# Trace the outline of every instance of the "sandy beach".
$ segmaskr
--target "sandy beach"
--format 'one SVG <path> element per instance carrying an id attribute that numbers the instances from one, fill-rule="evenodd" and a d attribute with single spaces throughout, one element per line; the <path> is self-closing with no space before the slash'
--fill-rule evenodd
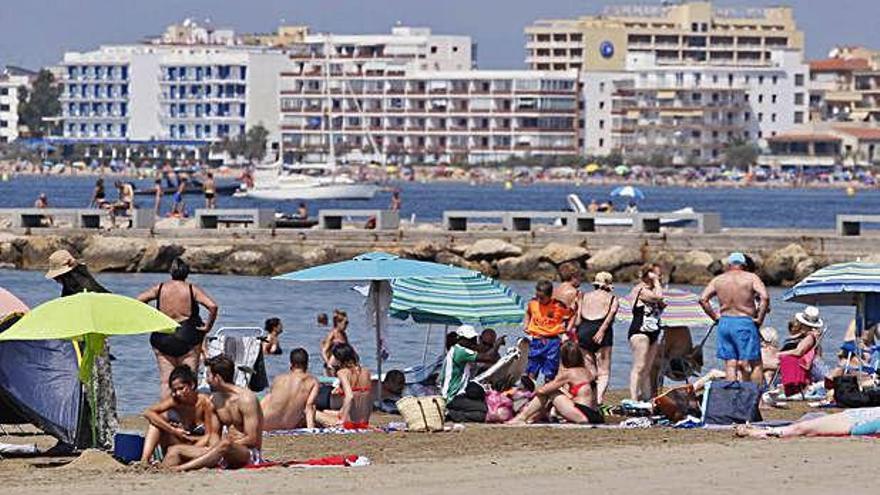
<path id="1" fill-rule="evenodd" d="M 877 493 L 871 476 L 853 476 L 859 463 L 872 458 L 878 447 L 877 439 L 832 438 L 761 441 L 734 438 L 732 431 L 680 430 L 657 428 L 642 430 L 598 430 L 541 426 L 519 427 L 468 425 L 461 431 L 441 433 L 381 433 L 265 438 L 265 456 L 274 460 L 355 454 L 369 457 L 373 464 L 367 467 L 318 469 L 273 468 L 256 471 L 206 471 L 180 475 L 136 467 L 123 467 L 101 459 L 68 463 L 72 459 L 9 459 L 0 461 L 0 482 L 5 494 L 30 494 L 37 490 L 45 494 L 69 494 L 72 487 L 79 493 L 109 494 L 128 493 L 147 494 L 199 492 L 216 494 L 335 493 L 431 494 L 473 492 L 572 491 L 597 490 L 600 494 L 622 489 L 629 493 L 699 493 L 708 490 L 723 492 L 745 490 L 755 493 L 833 493 L 845 482 L 848 493 Z M 766 419 L 799 418 L 807 409 L 798 403 L 790 409 L 765 412 Z M 140 429 L 144 420 L 129 417 L 123 422 L 127 429 Z M 0 437 L 0 441 L 34 442 L 34 436 Z M 44 437 L 36 437 L 43 447 L 52 444 Z M 384 421 L 398 418 L 383 416 Z"/>

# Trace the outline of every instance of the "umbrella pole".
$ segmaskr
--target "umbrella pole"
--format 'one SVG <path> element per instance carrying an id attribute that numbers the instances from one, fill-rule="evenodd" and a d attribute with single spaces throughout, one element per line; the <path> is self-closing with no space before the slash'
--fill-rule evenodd
<path id="1" fill-rule="evenodd" d="M 377 377 L 378 383 L 376 400 L 381 402 L 382 386 L 381 388 L 382 378 L 382 345 L 381 330 L 380 299 L 381 281 L 372 281 L 370 290 L 374 307 L 375 321 L 376 354 L 377 364 Z"/>
<path id="2" fill-rule="evenodd" d="M 430 337 L 432 328 L 432 324 L 428 324 L 428 328 L 426 334 L 423 351 L 422 366 L 425 367 L 427 355 L 428 351 L 428 347 L 430 342 Z"/>

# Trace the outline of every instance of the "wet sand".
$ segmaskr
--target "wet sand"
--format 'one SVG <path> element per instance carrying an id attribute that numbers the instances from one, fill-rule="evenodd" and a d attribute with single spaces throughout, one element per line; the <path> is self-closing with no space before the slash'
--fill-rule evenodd
<path id="1" fill-rule="evenodd" d="M 844 483 L 848 493 L 877 493 L 871 476 L 857 475 L 856 466 L 875 457 L 879 440 L 840 438 L 831 439 L 761 440 L 734 439 L 732 431 L 678 430 L 659 428 L 644 430 L 603 430 L 467 425 L 463 431 L 440 433 L 380 433 L 299 437 L 265 437 L 265 455 L 271 459 L 300 459 L 323 456 L 355 454 L 370 457 L 372 466 L 360 468 L 313 469 L 275 468 L 257 471 L 209 471 L 177 475 L 150 469 L 117 466 L 96 460 L 58 467 L 71 459 L 16 459 L 0 461 L 0 483 L 4 494 L 56 493 L 69 495 L 73 487 L 77 492 L 94 494 L 191 492 L 219 494 L 328 493 L 448 493 L 479 490 L 488 493 L 552 490 L 598 490 L 600 494 L 623 488 L 628 493 L 686 493 L 745 490 L 755 493 L 785 493 L 795 490 L 804 493 L 835 493 Z M 807 408 L 801 404 L 789 409 L 766 412 L 767 419 L 798 418 Z M 44 437 L 14 435 L 0 441 L 37 442 L 44 447 L 52 443 Z M 127 418 L 126 428 L 142 427 L 143 419 Z"/>

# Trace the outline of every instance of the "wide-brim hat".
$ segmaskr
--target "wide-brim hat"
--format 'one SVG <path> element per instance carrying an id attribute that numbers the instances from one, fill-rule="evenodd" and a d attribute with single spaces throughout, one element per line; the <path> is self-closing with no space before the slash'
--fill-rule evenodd
<path id="1" fill-rule="evenodd" d="M 77 266 L 78 262 L 68 250 L 57 250 L 51 254 L 48 260 L 49 268 L 45 276 L 48 279 L 54 279 L 73 270 Z"/>
<path id="2" fill-rule="evenodd" d="M 796 313 L 795 318 L 799 323 L 812 328 L 821 328 L 824 326 L 824 322 L 820 316 L 820 313 L 818 308 L 814 306 L 808 306 L 802 312 Z"/>
<path id="3" fill-rule="evenodd" d="M 613 275 L 608 272 L 600 272 L 595 275 L 593 280 L 592 285 L 596 287 L 607 288 L 611 288 L 613 283 Z"/>
<path id="4" fill-rule="evenodd" d="M 462 325 L 456 329 L 455 333 L 460 337 L 467 339 L 474 339 L 478 338 L 478 334 L 475 328 L 471 325 Z"/>

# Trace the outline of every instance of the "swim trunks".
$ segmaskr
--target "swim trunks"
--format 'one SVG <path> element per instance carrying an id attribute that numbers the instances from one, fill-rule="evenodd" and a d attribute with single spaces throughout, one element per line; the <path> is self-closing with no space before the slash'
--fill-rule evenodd
<path id="1" fill-rule="evenodd" d="M 526 373 L 536 378 L 540 374 L 544 376 L 545 382 L 554 379 L 558 371 L 559 363 L 560 337 L 534 337 L 530 339 L 527 372 Z"/>
<path id="2" fill-rule="evenodd" d="M 876 435 L 880 434 L 880 407 L 871 407 L 865 408 L 848 409 L 843 412 L 852 423 L 852 427 L 849 433 L 853 436 L 870 435 Z"/>
<path id="3" fill-rule="evenodd" d="M 760 335 L 757 327 L 752 318 L 747 316 L 722 316 L 717 322 L 717 357 L 722 360 L 757 361 L 761 359 L 760 344 Z"/>

